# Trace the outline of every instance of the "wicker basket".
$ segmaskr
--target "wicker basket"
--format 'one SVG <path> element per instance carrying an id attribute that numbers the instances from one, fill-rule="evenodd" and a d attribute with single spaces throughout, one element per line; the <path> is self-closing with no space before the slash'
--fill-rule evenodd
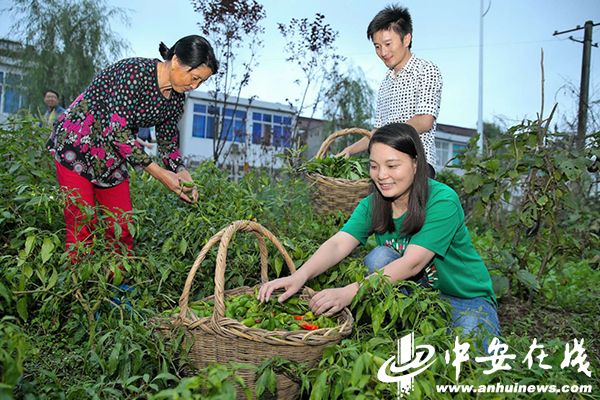
<path id="1" fill-rule="evenodd" d="M 336 212 L 338 210 L 348 214 L 352 213 L 359 202 L 369 195 L 370 187 L 370 179 L 353 180 L 329 177 L 315 172 L 310 172 L 306 174 L 306 178 L 311 186 L 310 195 L 311 203 L 315 212 L 322 215 Z M 318 158 L 323 158 L 332 142 L 338 137 L 354 133 L 360 134 L 366 137 L 370 138 L 371 132 L 367 130 L 358 128 L 350 128 L 336 132 L 328 137 L 321 146 L 315 157 Z"/>
<path id="2" fill-rule="evenodd" d="M 338 316 L 339 326 L 332 328 L 324 328 L 312 331 L 270 331 L 263 329 L 247 327 L 235 319 L 225 317 L 225 295 L 254 294 L 254 288 L 244 287 L 224 291 L 224 280 L 228 245 L 235 232 L 240 230 L 254 233 L 258 240 L 261 260 L 261 281 L 267 282 L 268 262 L 267 250 L 264 237 L 270 240 L 282 255 L 291 273 L 295 273 L 295 265 L 279 241 L 266 228 L 255 222 L 242 220 L 233 222 L 212 237 L 203 248 L 195 261 L 186 281 L 180 300 L 180 313 L 170 319 L 170 324 L 161 326 L 160 329 L 167 330 L 182 325 L 186 328 L 188 337 L 194 340 L 189 356 L 197 368 L 204 368 L 212 362 L 223 363 L 231 362 L 252 364 L 257 366 L 267 359 L 278 356 L 301 363 L 306 362 L 310 368 L 319 362 L 326 347 L 337 344 L 351 332 L 354 320 L 350 312 L 346 307 Z M 188 309 L 189 296 L 195 275 L 210 248 L 219 241 L 215 275 L 215 294 L 202 300 L 214 300 L 214 309 L 212 317 L 199 318 Z M 300 385 L 286 376 L 278 374 L 277 395 L 270 398 L 268 390 L 261 398 L 293 399 L 299 397 Z M 237 372 L 254 394 L 255 382 L 255 371 L 241 369 Z M 306 287 L 300 296 L 308 299 L 315 293 Z M 238 399 L 245 399 L 244 391 L 238 390 Z"/>

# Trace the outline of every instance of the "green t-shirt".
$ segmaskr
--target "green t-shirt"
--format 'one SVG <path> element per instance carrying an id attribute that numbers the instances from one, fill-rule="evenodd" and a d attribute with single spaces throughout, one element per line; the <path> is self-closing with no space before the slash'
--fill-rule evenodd
<path id="1" fill-rule="evenodd" d="M 404 237 L 399 233 L 406 214 L 394 219 L 396 229 L 393 233 L 374 234 L 378 245 L 391 247 L 402 254 L 407 244 L 415 244 L 428 249 L 435 253 L 433 265 L 426 268 L 428 279 L 433 288 L 444 294 L 461 298 L 482 298 L 496 306 L 496 301 L 489 272 L 472 244 L 469 233 L 464 221 L 464 213 L 458 197 L 454 190 L 444 184 L 430 179 L 429 196 L 426 208 L 425 222 L 421 230 L 411 237 Z M 361 201 L 341 230 L 353 236 L 364 245 L 368 239 L 371 222 L 371 195 Z"/>

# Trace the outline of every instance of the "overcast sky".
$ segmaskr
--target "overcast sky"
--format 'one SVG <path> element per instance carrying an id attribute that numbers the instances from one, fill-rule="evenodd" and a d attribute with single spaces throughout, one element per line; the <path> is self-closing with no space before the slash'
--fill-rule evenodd
<path id="1" fill-rule="evenodd" d="M 549 110 L 558 101 L 560 117 L 575 120 L 577 113 L 577 100 L 571 89 L 579 90 L 583 45 L 567 39 L 571 34 L 577 39 L 583 39 L 583 30 L 553 37 L 553 32 L 571 29 L 588 21 L 600 22 L 600 0 L 492 0 L 491 8 L 484 19 L 484 120 L 490 122 L 502 117 L 508 126 L 525 118 L 534 118 L 541 105 L 541 86 L 540 53 L 544 49 L 545 85 L 545 110 Z M 331 0 L 259 0 L 266 10 L 264 44 L 259 54 L 260 65 L 251 78 L 251 83 L 242 94 L 245 98 L 256 94 L 260 100 L 285 103 L 286 98 L 293 99 L 299 97 L 300 89 L 293 81 L 303 77 L 300 68 L 285 62 L 284 42 L 277 29 L 277 23 L 288 23 L 291 18 L 314 18 L 315 13 L 325 14 L 325 21 L 340 33 L 337 42 L 338 53 L 347 58 L 343 68 L 361 68 L 376 91 L 387 69 L 376 56 L 372 43 L 366 39 L 366 27 L 378 11 L 390 2 L 385 1 Z M 443 95 L 438 123 L 475 128 L 477 123 L 478 89 L 479 14 L 480 4 L 479 0 L 407 0 L 397 3 L 409 8 L 413 18 L 413 53 L 439 65 L 443 78 Z M 130 42 L 132 50 L 127 56 L 159 57 L 157 44 L 162 40 L 169 46 L 181 37 L 200 32 L 197 23 L 200 19 L 188 0 L 157 1 L 153 0 L 109 0 L 111 4 L 131 9 L 132 24 L 128 27 L 114 22 L 113 29 Z M 590 100 L 600 100 L 600 81 L 598 72 L 599 48 L 592 47 Z M 5 16 L 0 16 L 0 36 L 6 36 L 8 23 Z M 600 26 L 594 28 L 593 42 L 600 42 Z"/>

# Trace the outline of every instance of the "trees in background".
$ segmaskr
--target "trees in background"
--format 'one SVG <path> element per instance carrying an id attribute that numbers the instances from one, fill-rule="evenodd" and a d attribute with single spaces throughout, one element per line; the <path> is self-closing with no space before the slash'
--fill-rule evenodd
<path id="1" fill-rule="evenodd" d="M 227 142 L 245 142 L 247 113 L 245 109 L 239 103 L 242 89 L 248 85 L 250 81 L 251 74 L 258 65 L 258 50 L 264 46 L 261 37 L 264 33 L 264 28 L 259 24 L 266 16 L 263 6 L 254 0 L 190 0 L 195 10 L 201 16 L 201 20 L 198 24 L 203 35 L 207 37 L 215 50 L 215 54 L 219 62 L 219 71 L 209 82 L 211 89 L 209 93 L 214 102 L 209 112 L 215 115 L 213 126 L 205 126 L 213 140 L 213 157 L 216 164 L 221 165 L 225 162 L 233 146 L 226 146 Z M 220 101 L 224 106 L 220 107 Z"/>
<path id="2" fill-rule="evenodd" d="M 375 91 L 360 68 L 355 68 L 342 73 L 336 70 L 332 72 L 324 93 L 323 118 L 325 122 L 323 128 L 324 134 L 329 135 L 339 130 L 353 127 L 373 130 L 372 122 L 375 112 Z M 352 143 L 360 139 L 360 135 L 345 135 L 337 139 L 331 146 L 332 153 L 335 154 Z"/>
<path id="3" fill-rule="evenodd" d="M 15 18 L 10 33 L 25 45 L 14 58 L 21 61 L 21 69 L 23 73 L 22 86 L 27 104 L 43 110 L 43 94 L 45 90 L 52 89 L 59 92 L 61 105 L 68 106 L 87 86 L 98 72 L 112 62 L 116 61 L 130 45 L 111 29 L 111 23 L 116 20 L 129 24 L 129 18 L 127 12 L 121 8 L 109 6 L 105 0 L 13 0 L 12 5 L 2 10 Z"/>
<path id="4" fill-rule="evenodd" d="M 286 99 L 296 110 L 296 116 L 290 140 L 293 144 L 297 142 L 298 128 L 298 117 L 308 108 L 310 112 L 310 117 L 313 118 L 318 108 L 322 104 L 327 85 L 334 80 L 334 75 L 337 70 L 339 62 L 345 59 L 336 53 L 335 41 L 338 36 L 338 32 L 324 22 L 325 16 L 317 13 L 314 20 L 310 21 L 306 18 L 298 19 L 292 18 L 288 24 L 279 23 L 278 28 L 285 41 L 285 51 L 288 55 L 286 61 L 297 65 L 303 73 L 303 78 L 295 81 L 303 90 L 300 98 L 292 100 Z M 308 93 L 312 88 L 316 92 L 315 101 L 307 104 Z"/>

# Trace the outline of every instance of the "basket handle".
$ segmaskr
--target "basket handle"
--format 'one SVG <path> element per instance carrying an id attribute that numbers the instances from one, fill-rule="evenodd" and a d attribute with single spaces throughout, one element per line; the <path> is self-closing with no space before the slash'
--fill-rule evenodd
<path id="1" fill-rule="evenodd" d="M 181 296 L 179 301 L 180 309 L 180 315 L 184 316 L 188 313 L 189 295 L 191 290 L 191 286 L 197 271 L 209 250 L 213 245 L 220 241 L 217 257 L 215 276 L 215 287 L 213 321 L 219 318 L 223 318 L 225 314 L 224 297 L 224 286 L 226 262 L 227 250 L 229 242 L 236 231 L 240 230 L 254 233 L 258 240 L 259 244 L 261 264 L 261 280 L 263 283 L 268 281 L 268 254 L 264 237 L 268 238 L 275 246 L 284 259 L 292 275 L 297 270 L 292 260 L 285 249 L 276 237 L 268 230 L 261 225 L 255 222 L 246 220 L 239 220 L 231 223 L 216 234 L 210 238 L 197 257 L 189 273 Z M 193 313 L 189 313 L 193 320 L 197 319 Z"/>
<path id="2" fill-rule="evenodd" d="M 371 137 L 371 132 L 365 129 L 359 128 L 347 128 L 349 129 L 344 129 L 336 132 L 329 136 L 322 144 L 315 157 L 316 158 L 324 158 L 326 152 L 329 148 L 333 141 L 338 137 L 350 134 L 357 133 L 369 138 Z"/>

